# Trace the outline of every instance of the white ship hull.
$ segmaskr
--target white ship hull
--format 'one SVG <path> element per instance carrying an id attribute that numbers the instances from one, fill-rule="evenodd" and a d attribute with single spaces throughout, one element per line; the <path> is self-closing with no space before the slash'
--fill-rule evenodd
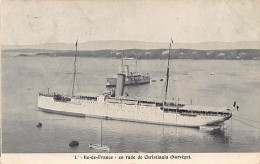
<path id="1" fill-rule="evenodd" d="M 189 127 L 194 127 L 198 128 L 201 126 L 217 125 L 216 124 L 222 123 L 230 118 L 233 114 L 227 115 L 218 115 L 188 114 L 184 114 L 176 112 L 169 112 L 163 111 L 160 107 L 147 104 L 135 104 L 119 103 L 112 99 L 104 99 L 97 97 L 97 100 L 76 99 L 72 98 L 71 101 L 66 102 L 58 101 L 54 101 L 53 97 L 49 96 L 39 95 L 38 100 L 38 108 L 45 112 L 67 115 L 73 116 L 103 118 L 117 120 L 136 122 L 158 124 L 167 125 L 171 125 Z"/>

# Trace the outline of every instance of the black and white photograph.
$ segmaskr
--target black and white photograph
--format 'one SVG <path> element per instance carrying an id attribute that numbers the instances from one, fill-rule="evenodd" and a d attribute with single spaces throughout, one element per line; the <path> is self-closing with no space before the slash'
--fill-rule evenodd
<path id="1" fill-rule="evenodd" d="M 260 0 L 239 1 L 229 0 L 132 0 L 102 0 L 98 1 L 88 0 L 77 1 L 71 0 L 52 0 L 46 1 L 28 0 L 1 0 L 1 65 L 2 135 L 1 157 L 10 154 L 56 154 L 62 153 L 71 154 L 72 159 L 83 158 L 79 154 L 84 153 L 84 159 L 88 158 L 88 154 L 95 154 L 97 159 L 102 157 L 98 155 L 106 154 L 105 158 L 119 158 L 110 154 L 118 153 L 122 154 L 121 158 L 128 159 L 124 154 L 133 154 L 132 160 L 142 153 L 142 159 L 164 160 L 176 158 L 189 161 L 194 153 L 255 153 L 259 157 L 248 163 L 255 163 L 259 160 L 260 142 Z M 187 155 L 174 156 L 175 153 Z"/>

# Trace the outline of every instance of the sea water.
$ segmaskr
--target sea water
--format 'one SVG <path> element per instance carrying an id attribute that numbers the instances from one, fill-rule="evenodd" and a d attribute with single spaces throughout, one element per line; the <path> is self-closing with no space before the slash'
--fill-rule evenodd
<path id="1" fill-rule="evenodd" d="M 199 129 L 157 125 L 109 120 L 103 120 L 102 143 L 111 146 L 110 153 L 122 153 L 145 152 L 149 153 L 180 152 L 200 153 L 205 152 L 260 152 L 260 65 L 260 61 L 224 60 L 171 60 L 168 99 L 178 100 L 185 103 L 197 105 L 228 107 L 233 111 L 233 118 L 225 122 L 225 129 Z M 72 89 L 73 57 L 26 57 L 4 56 L 2 61 L 2 153 L 90 153 L 96 151 L 89 148 L 89 143 L 101 144 L 101 119 L 87 118 L 81 118 L 61 115 L 45 113 L 37 109 L 37 101 L 38 91 L 46 91 L 52 92 L 71 95 Z M 77 79 L 75 83 L 75 92 L 82 92 L 101 93 L 105 90 L 106 78 L 116 74 L 122 61 L 118 59 L 84 58 L 78 58 L 77 71 Z M 126 87 L 126 92 L 132 97 L 163 98 L 165 93 L 166 60 L 138 60 L 136 68 L 135 61 L 126 61 L 132 71 L 137 71 L 150 74 L 151 78 L 157 81 L 145 85 Z M 69 143 L 73 140 L 79 141 L 79 146 L 74 148 L 69 147 Z M 232 108 L 234 101 L 239 105 L 239 110 Z M 44 125 L 40 128 L 35 127 L 39 121 Z"/>

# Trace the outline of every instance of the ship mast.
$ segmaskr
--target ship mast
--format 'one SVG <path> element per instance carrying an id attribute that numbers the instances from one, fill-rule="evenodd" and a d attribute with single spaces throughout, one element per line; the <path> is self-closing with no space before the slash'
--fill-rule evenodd
<path id="1" fill-rule="evenodd" d="M 101 120 L 101 148 L 102 146 L 102 135 L 103 127 L 103 123 L 102 125 L 103 122 Z"/>
<path id="2" fill-rule="evenodd" d="M 167 95 L 168 88 L 169 74 L 169 65 L 170 55 L 171 45 L 173 42 L 172 38 L 171 40 L 169 48 L 168 59 L 167 67 L 166 78 L 166 85 L 165 92 L 165 96 L 164 99 L 165 97 L 165 101 L 166 103 Z"/>
<path id="3" fill-rule="evenodd" d="M 137 54 L 136 52 L 135 61 L 135 72 L 137 73 L 138 72 L 137 69 Z"/>
<path id="4" fill-rule="evenodd" d="M 124 67 L 123 69 L 124 65 L 123 57 L 124 55 L 124 51 L 121 56 L 121 70 L 118 72 L 123 73 Z"/>
<path id="5" fill-rule="evenodd" d="M 72 93 L 72 98 L 74 94 L 74 90 L 76 75 L 76 56 L 77 52 L 78 38 L 75 45 L 76 47 L 74 62 L 74 67 L 73 76 L 73 80 Z"/>

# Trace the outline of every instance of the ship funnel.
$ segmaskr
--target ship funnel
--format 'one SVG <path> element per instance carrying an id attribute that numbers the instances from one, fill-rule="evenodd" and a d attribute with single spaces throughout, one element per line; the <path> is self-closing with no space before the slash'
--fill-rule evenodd
<path id="1" fill-rule="evenodd" d="M 125 74 L 121 73 L 118 73 L 117 76 L 116 91 L 115 95 L 116 97 L 123 96 L 124 90 L 125 78 Z"/>
<path id="2" fill-rule="evenodd" d="M 120 66 L 119 68 L 119 72 L 117 73 L 124 73 L 124 71 L 123 67 Z"/>
<path id="3" fill-rule="evenodd" d="M 125 65 L 124 68 L 125 75 L 128 76 L 129 74 L 129 65 Z"/>
<path id="4" fill-rule="evenodd" d="M 124 67 L 123 69 L 124 66 L 123 57 L 121 61 L 121 66 L 119 68 L 119 73 L 124 73 Z"/>

